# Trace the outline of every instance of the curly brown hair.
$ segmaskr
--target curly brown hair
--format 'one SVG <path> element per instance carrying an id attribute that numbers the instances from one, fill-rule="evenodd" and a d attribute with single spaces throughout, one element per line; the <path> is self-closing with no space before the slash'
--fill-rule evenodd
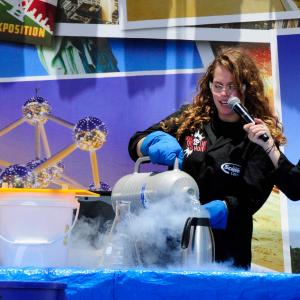
<path id="1" fill-rule="evenodd" d="M 162 128 L 167 131 L 175 124 L 179 127 L 176 135 L 178 140 L 187 129 L 190 131 L 197 131 L 199 127 L 202 127 L 204 123 L 209 122 L 212 118 L 216 110 L 209 84 L 213 81 L 215 68 L 221 66 L 228 70 L 233 76 L 235 84 L 238 86 L 238 95 L 241 100 L 252 116 L 263 120 L 267 125 L 273 138 L 278 145 L 284 144 L 286 141 L 282 131 L 282 126 L 278 119 L 273 113 L 270 106 L 269 100 L 265 95 L 263 82 L 260 76 L 260 72 L 254 62 L 246 52 L 240 49 L 227 48 L 218 54 L 214 60 L 207 69 L 205 74 L 198 82 L 195 96 L 192 102 L 179 117 L 171 118 L 161 123 Z"/>

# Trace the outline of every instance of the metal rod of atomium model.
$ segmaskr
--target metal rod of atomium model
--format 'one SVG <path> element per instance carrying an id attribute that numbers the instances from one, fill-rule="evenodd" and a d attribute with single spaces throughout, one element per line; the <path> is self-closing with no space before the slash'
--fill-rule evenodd
<path id="1" fill-rule="evenodd" d="M 84 190 L 87 188 L 83 186 L 83 185 L 71 178 L 65 174 L 62 174 L 61 179 L 57 179 L 53 182 L 61 186 L 67 185 L 72 188 L 82 189 Z"/>
<path id="2" fill-rule="evenodd" d="M 45 129 L 43 124 L 41 124 L 40 127 L 40 133 L 45 152 L 47 158 L 51 157 L 51 153 L 47 137 Z"/>
<path id="3" fill-rule="evenodd" d="M 35 157 L 41 159 L 42 151 L 41 145 L 42 146 L 44 147 L 45 156 L 48 158 L 51 157 L 51 153 L 47 137 L 44 126 L 42 123 L 37 123 L 35 126 Z"/>
<path id="4" fill-rule="evenodd" d="M 90 159 L 92 170 L 93 180 L 95 189 L 97 190 L 100 189 L 100 179 L 98 167 L 96 152 L 93 150 L 91 150 L 90 153 Z"/>
<path id="5" fill-rule="evenodd" d="M 35 157 L 39 159 L 41 159 L 41 140 L 40 136 L 41 136 L 40 124 L 38 123 L 36 124 L 35 125 Z"/>
<path id="6" fill-rule="evenodd" d="M 46 117 L 49 118 L 47 119 L 52 121 L 69 129 L 71 129 L 73 130 L 75 126 L 76 125 L 72 123 L 55 116 L 51 114 L 50 114 Z M 47 158 L 51 157 L 51 153 L 47 137 L 45 129 L 42 123 L 41 125 L 40 132 L 42 141 L 46 155 Z"/>
<path id="7" fill-rule="evenodd" d="M 46 160 L 46 161 L 42 163 L 33 170 L 36 172 L 40 172 L 42 169 L 50 167 L 57 163 L 69 155 L 75 150 L 76 150 L 77 146 L 75 143 L 73 143 Z"/>
<path id="8" fill-rule="evenodd" d="M 11 123 L 2 129 L 0 131 L 0 136 L 2 136 L 6 134 L 14 129 L 26 121 L 27 120 L 23 117 Z"/>
<path id="9" fill-rule="evenodd" d="M 48 116 L 48 119 L 51 120 L 56 123 L 65 127 L 73 130 L 75 126 L 76 125 L 72 123 L 64 120 L 51 114 L 51 115 Z"/>
<path id="10" fill-rule="evenodd" d="M 66 175 L 67 174 L 62 174 L 61 178 L 67 182 L 68 183 L 74 186 L 75 187 L 82 189 L 86 189 L 86 187 L 85 187 L 81 184 L 72 178 Z"/>
<path id="11" fill-rule="evenodd" d="M 12 163 L 2 160 L 0 160 L 0 166 L 7 167 L 8 167 L 12 165 Z"/>

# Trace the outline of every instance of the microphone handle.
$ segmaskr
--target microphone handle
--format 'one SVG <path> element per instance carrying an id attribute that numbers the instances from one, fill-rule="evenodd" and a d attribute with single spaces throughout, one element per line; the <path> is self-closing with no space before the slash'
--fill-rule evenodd
<path id="1" fill-rule="evenodd" d="M 255 123 L 254 119 L 250 116 L 248 112 L 240 106 L 241 107 L 237 107 L 237 105 L 233 107 L 233 108 L 236 113 L 242 117 L 247 124 L 250 123 Z M 264 141 L 264 142 L 268 141 L 269 137 L 265 132 L 264 134 L 260 135 L 259 138 L 260 139 Z"/>
<path id="2" fill-rule="evenodd" d="M 265 142 L 267 142 L 269 140 L 269 136 L 265 133 L 261 135 L 260 134 L 259 139 L 260 139 L 264 141 Z"/>

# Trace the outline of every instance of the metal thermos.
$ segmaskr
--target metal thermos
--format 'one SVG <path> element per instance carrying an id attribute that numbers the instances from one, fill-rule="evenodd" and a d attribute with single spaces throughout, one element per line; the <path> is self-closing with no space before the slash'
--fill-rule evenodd
<path id="1" fill-rule="evenodd" d="M 174 169 L 158 173 L 154 172 L 140 173 L 140 165 L 144 162 L 150 161 L 149 157 L 141 157 L 136 161 L 133 173 L 123 177 L 117 181 L 112 190 L 112 204 L 115 209 L 115 202 L 119 200 L 130 201 L 131 203 L 131 212 L 138 212 L 141 208 L 146 208 L 150 205 L 166 199 L 170 199 L 174 198 L 181 199 L 189 205 L 195 200 L 199 200 L 199 190 L 196 182 L 190 175 L 182 171 L 178 167 L 178 163 L 177 159 L 175 160 Z"/>
<path id="2" fill-rule="evenodd" d="M 195 267 L 204 265 L 208 263 L 214 262 L 215 258 L 215 248 L 213 236 L 212 231 L 210 227 L 209 218 L 205 217 L 201 218 L 192 217 L 187 219 L 183 230 L 181 242 L 182 254 L 182 260 L 184 267 L 189 265 Z"/>

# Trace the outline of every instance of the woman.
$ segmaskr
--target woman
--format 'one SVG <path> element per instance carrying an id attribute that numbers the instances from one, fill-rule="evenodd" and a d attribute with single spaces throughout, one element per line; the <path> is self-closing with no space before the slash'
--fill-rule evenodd
<path id="1" fill-rule="evenodd" d="M 253 142 L 261 146 L 266 152 L 272 161 L 274 166 L 276 170 L 273 174 L 274 184 L 290 199 L 294 201 L 300 200 L 300 160 L 297 165 L 292 164 L 286 157 L 279 149 L 273 139 L 271 135 L 267 125 L 260 119 L 255 119 L 255 124 L 252 123 L 244 125 L 244 129 L 247 131 L 249 139 Z M 266 133 L 269 137 L 269 141 L 265 142 L 258 138 L 262 133 Z"/>
<path id="2" fill-rule="evenodd" d="M 200 192 L 200 202 L 207 208 L 210 213 L 216 248 L 216 261 L 222 262 L 232 259 L 234 265 L 246 269 L 250 267 L 251 261 L 252 216 L 264 203 L 272 190 L 273 184 L 268 175 L 274 171 L 274 166 L 265 151 L 259 146 L 248 139 L 241 118 L 228 106 L 228 101 L 231 96 L 238 97 L 253 116 L 264 119 L 272 129 L 274 140 L 280 144 L 285 141 L 276 118 L 272 115 L 268 100 L 264 94 L 264 87 L 257 68 L 249 56 L 239 50 L 227 49 L 217 56 L 198 83 L 198 92 L 194 98 L 192 104 L 182 107 L 179 111 L 144 131 L 136 133 L 129 142 L 129 151 L 132 159 L 136 160 L 138 156 L 149 155 L 152 162 L 172 166 L 176 155 L 183 170 L 191 175 L 198 184 Z"/>

